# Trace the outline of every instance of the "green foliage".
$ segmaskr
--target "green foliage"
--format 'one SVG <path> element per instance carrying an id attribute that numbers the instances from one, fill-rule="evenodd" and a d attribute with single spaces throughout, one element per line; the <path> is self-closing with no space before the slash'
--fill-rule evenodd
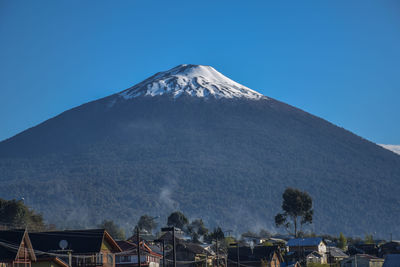
<path id="1" fill-rule="evenodd" d="M 189 222 L 187 218 L 183 213 L 179 211 L 175 211 L 168 216 L 167 223 L 168 226 L 171 226 L 179 228 L 185 231 L 187 226 Z"/>
<path id="2" fill-rule="evenodd" d="M 114 239 L 120 240 L 124 240 L 125 238 L 125 233 L 123 229 L 121 228 L 116 224 L 115 224 L 113 220 L 105 220 L 97 227 L 105 229 Z"/>
<path id="3" fill-rule="evenodd" d="M 347 246 L 347 239 L 341 232 L 338 239 L 338 247 L 343 250 L 346 250 Z"/>
<path id="4" fill-rule="evenodd" d="M 224 245 L 225 247 L 229 247 L 230 245 L 231 244 L 236 242 L 236 239 L 234 237 L 228 236 L 229 237 L 225 237 L 224 241 Z"/>
<path id="5" fill-rule="evenodd" d="M 273 243 L 272 243 L 268 241 L 265 241 L 261 244 L 264 246 L 273 246 Z"/>
<path id="6" fill-rule="evenodd" d="M 218 228 L 214 228 L 214 230 L 204 237 L 205 241 L 209 242 L 210 244 L 212 241 L 219 240 L 224 240 L 225 238 L 225 237 L 224 233 L 220 227 L 216 227 Z"/>
<path id="7" fill-rule="evenodd" d="M 157 223 L 155 222 L 155 218 L 146 214 L 144 215 L 142 215 L 139 219 L 137 225 L 141 231 L 143 230 L 149 232 L 147 233 L 152 233 L 153 230 L 157 227 Z"/>
<path id="8" fill-rule="evenodd" d="M 33 210 L 26 206 L 22 200 L 17 201 L 16 199 L 10 200 L 5 200 L 0 198 L 0 225 L 4 225 L 8 228 L 23 228 L 27 227 L 30 231 L 45 230 L 47 226 L 44 224 L 42 215 L 34 212 Z"/>
<path id="9" fill-rule="evenodd" d="M 282 205 L 283 213 L 278 213 L 275 217 L 275 223 L 277 227 L 283 226 L 288 230 L 293 224 L 295 238 L 298 236 L 298 220 L 300 217 L 300 227 L 304 224 L 311 224 L 313 218 L 312 201 L 311 197 L 307 192 L 303 192 L 297 189 L 291 188 L 287 188 L 282 195 L 283 199 Z"/>
<path id="10" fill-rule="evenodd" d="M 373 238 L 373 237 L 372 233 L 371 235 L 366 234 L 365 237 L 364 243 L 367 244 L 374 244 L 375 242 Z"/>
<path id="11" fill-rule="evenodd" d="M 195 219 L 189 224 L 187 228 L 188 232 L 191 236 L 193 241 L 196 242 L 198 242 L 200 238 L 207 234 L 208 233 L 208 229 L 206 228 L 202 219 Z"/>

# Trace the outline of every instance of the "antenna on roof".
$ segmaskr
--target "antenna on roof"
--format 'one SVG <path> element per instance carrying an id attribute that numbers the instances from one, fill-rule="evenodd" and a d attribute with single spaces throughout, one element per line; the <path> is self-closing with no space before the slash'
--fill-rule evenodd
<path id="1" fill-rule="evenodd" d="M 69 243 L 65 240 L 60 240 L 59 245 L 59 247 L 63 250 L 65 250 L 67 248 L 68 244 Z"/>

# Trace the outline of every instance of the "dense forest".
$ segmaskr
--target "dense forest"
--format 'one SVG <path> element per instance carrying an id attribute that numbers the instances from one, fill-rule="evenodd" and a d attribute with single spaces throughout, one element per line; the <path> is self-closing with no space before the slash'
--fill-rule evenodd
<path id="1" fill-rule="evenodd" d="M 399 231 L 400 207 L 400 160 L 399 156 L 326 121 L 273 99 L 261 100 L 221 100 L 184 97 L 173 99 L 166 97 L 142 97 L 126 101 L 115 95 L 75 108 L 0 143 L 0 196 L 9 199 L 24 197 L 27 204 L 41 212 L 48 223 L 81 227 L 97 225 L 105 219 L 112 219 L 123 227 L 137 221 L 142 214 L 159 215 L 162 222 L 173 210 L 182 210 L 190 219 L 201 218 L 209 225 L 239 231 L 265 229 L 275 231 L 274 216 L 281 210 L 281 194 L 287 186 L 293 186 L 309 192 L 314 201 L 314 222 L 308 230 L 316 232 L 337 233 L 342 231 L 347 235 L 362 235 L 372 232 L 385 236 Z"/>

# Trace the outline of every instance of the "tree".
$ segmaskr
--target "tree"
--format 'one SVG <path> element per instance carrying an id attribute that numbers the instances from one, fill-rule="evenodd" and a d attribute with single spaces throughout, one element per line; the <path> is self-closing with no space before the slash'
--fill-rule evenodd
<path id="1" fill-rule="evenodd" d="M 155 218 L 146 214 L 144 215 L 142 215 L 139 219 L 137 225 L 141 231 L 143 230 L 149 232 L 147 233 L 152 233 L 153 229 L 154 229 L 157 227 L 157 223 L 155 222 Z"/>
<path id="2" fill-rule="evenodd" d="M 111 220 L 104 220 L 98 227 L 105 229 L 114 239 L 124 240 L 125 238 L 125 233 L 123 229 L 121 228 Z"/>
<path id="3" fill-rule="evenodd" d="M 169 215 L 167 222 L 167 225 L 170 226 L 176 227 L 181 229 L 184 230 L 186 226 L 187 226 L 189 222 L 187 218 L 183 213 L 179 211 L 175 211 Z"/>
<path id="4" fill-rule="evenodd" d="M 215 228 L 214 229 L 212 232 L 205 236 L 205 239 L 206 241 L 211 243 L 214 240 L 224 240 L 225 238 L 224 234 L 221 228 L 219 227 Z"/>
<path id="5" fill-rule="evenodd" d="M 338 241 L 338 247 L 343 250 L 345 250 L 347 246 L 347 238 L 341 233 L 340 233 Z"/>
<path id="6" fill-rule="evenodd" d="M 365 234 L 367 235 L 365 235 L 365 239 L 364 243 L 367 244 L 374 244 L 375 242 L 372 235 Z"/>
<path id="7" fill-rule="evenodd" d="M 298 227 L 300 222 L 300 227 L 307 223 L 311 224 L 313 215 L 312 204 L 312 200 L 310 196 L 307 192 L 303 192 L 297 189 L 291 188 L 287 188 L 282 195 L 283 199 L 282 205 L 283 213 L 278 213 L 275 217 L 275 223 L 277 227 L 284 226 L 290 233 L 289 229 L 293 226 L 294 234 L 296 238 L 298 235 Z"/>
<path id="8" fill-rule="evenodd" d="M 14 228 L 24 228 L 26 227 L 31 230 L 45 230 L 46 228 L 42 215 L 37 213 L 24 204 L 23 200 L 5 200 L 0 198 L 0 224 L 6 225 L 7 227 Z"/>
<path id="9" fill-rule="evenodd" d="M 196 242 L 198 242 L 200 238 L 208 233 L 208 229 L 206 228 L 202 219 L 195 219 L 189 224 L 187 228 L 188 232 L 191 236 L 193 241 Z"/>

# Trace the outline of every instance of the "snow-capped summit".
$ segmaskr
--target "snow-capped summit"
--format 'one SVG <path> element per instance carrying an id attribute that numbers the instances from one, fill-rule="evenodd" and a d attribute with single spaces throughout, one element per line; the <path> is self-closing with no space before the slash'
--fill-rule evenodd
<path id="1" fill-rule="evenodd" d="M 157 73 L 144 81 L 134 86 L 119 93 L 119 95 L 126 99 L 142 96 L 153 96 L 169 94 L 176 98 L 185 94 L 191 96 L 202 97 L 207 98 L 211 96 L 217 98 L 245 98 L 257 100 L 258 99 L 267 98 L 261 94 L 234 81 L 228 78 L 210 66 L 186 64 L 182 64 L 167 71 Z"/>

